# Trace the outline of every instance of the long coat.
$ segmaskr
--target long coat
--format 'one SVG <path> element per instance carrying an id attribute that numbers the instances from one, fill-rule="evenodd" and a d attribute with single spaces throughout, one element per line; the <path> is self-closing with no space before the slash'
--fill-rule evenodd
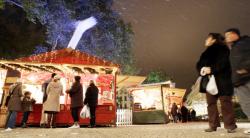
<path id="1" fill-rule="evenodd" d="M 216 83 L 219 91 L 218 95 L 223 96 L 232 96 L 233 94 L 233 88 L 232 77 L 232 72 L 229 58 L 230 52 L 229 48 L 227 46 L 223 45 L 214 44 L 206 49 L 205 52 L 203 52 L 197 64 L 197 71 L 200 73 L 201 68 L 206 66 L 207 67 L 211 67 L 212 74 L 215 76 Z"/>
<path id="2" fill-rule="evenodd" d="M 48 96 L 47 99 L 43 105 L 44 111 L 48 111 L 59 112 L 60 110 L 60 95 L 64 94 L 63 93 L 63 87 L 59 80 L 58 82 L 57 80 L 57 82 L 51 81 L 53 82 L 50 82 L 47 88 L 46 92 Z"/>
<path id="3" fill-rule="evenodd" d="M 71 108 L 82 107 L 83 105 L 83 88 L 81 83 L 77 82 L 75 82 L 72 86 L 70 90 L 69 89 L 69 94 L 71 98 Z"/>
<path id="4" fill-rule="evenodd" d="M 21 83 L 17 83 L 19 84 L 15 84 L 17 85 L 13 87 L 13 89 L 11 97 L 8 104 L 8 110 L 11 111 L 22 111 L 22 105 L 21 98 L 23 97 L 22 90 L 22 85 Z"/>
<path id="5" fill-rule="evenodd" d="M 98 103 L 98 95 L 99 91 L 97 87 L 93 84 L 89 84 L 91 85 L 87 88 L 85 96 L 84 104 L 88 104 L 90 106 L 96 106 Z"/>

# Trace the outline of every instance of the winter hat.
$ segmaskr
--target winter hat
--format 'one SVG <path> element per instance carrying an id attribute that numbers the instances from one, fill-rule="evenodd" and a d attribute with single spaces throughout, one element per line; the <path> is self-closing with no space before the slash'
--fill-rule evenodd
<path id="1" fill-rule="evenodd" d="M 60 80 L 61 77 L 58 75 L 57 74 L 54 78 L 54 79 L 59 80 Z"/>

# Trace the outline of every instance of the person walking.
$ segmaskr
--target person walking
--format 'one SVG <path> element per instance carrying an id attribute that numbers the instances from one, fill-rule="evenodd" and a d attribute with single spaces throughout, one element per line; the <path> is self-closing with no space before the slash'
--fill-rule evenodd
<path id="1" fill-rule="evenodd" d="M 30 114 L 33 110 L 33 105 L 36 101 L 35 99 L 31 98 L 31 92 L 27 91 L 24 93 L 24 97 L 22 101 L 22 102 L 23 118 L 21 124 L 22 128 L 26 128 L 27 126 L 27 121 Z"/>
<path id="2" fill-rule="evenodd" d="M 22 83 L 20 79 L 19 78 L 15 84 L 14 84 L 10 90 L 10 94 L 11 96 L 8 102 L 8 117 L 5 131 L 12 131 L 12 130 L 15 126 L 16 122 L 17 112 L 22 111 L 22 107 L 21 98 L 23 97 L 22 90 Z"/>
<path id="3" fill-rule="evenodd" d="M 202 54 L 197 64 L 197 70 L 200 74 L 202 76 L 210 75 L 214 75 L 215 77 L 216 84 L 218 89 L 218 94 L 216 95 L 212 95 L 206 92 L 206 96 L 208 113 L 209 128 L 204 130 L 206 131 L 204 132 L 211 132 L 216 131 L 217 127 L 220 127 L 220 123 L 219 114 L 217 107 L 217 102 L 219 98 L 221 105 L 221 109 L 223 118 L 224 126 L 228 133 L 233 133 L 235 132 L 237 127 L 235 122 L 235 118 L 233 108 L 232 98 L 233 92 L 233 87 L 231 75 L 232 71 L 231 72 L 231 67 L 229 59 L 230 50 L 229 49 L 224 43 L 224 38 L 221 34 L 217 33 L 210 33 L 207 38 L 205 42 L 206 49 Z"/>
<path id="4" fill-rule="evenodd" d="M 71 114 L 74 121 L 74 124 L 70 127 L 68 128 L 80 128 L 79 121 L 79 117 L 80 111 L 83 106 L 83 88 L 81 82 L 80 84 L 81 78 L 80 76 L 75 76 L 75 81 L 72 86 L 71 89 L 66 92 L 70 95 L 71 101 Z"/>
<path id="5" fill-rule="evenodd" d="M 191 120 L 192 121 L 196 121 L 196 111 L 192 108 L 190 112 Z"/>
<path id="6" fill-rule="evenodd" d="M 181 108 L 179 106 L 181 105 L 176 106 L 178 107 L 177 112 L 178 122 L 181 122 L 182 120 Z"/>
<path id="7" fill-rule="evenodd" d="M 173 103 L 171 109 L 171 113 L 173 120 L 174 123 L 177 123 L 178 115 L 177 117 L 177 112 L 178 108 L 176 104 L 177 103 Z"/>
<path id="8" fill-rule="evenodd" d="M 98 103 L 98 95 L 99 91 L 95 84 L 94 83 L 93 79 L 92 81 L 91 79 L 90 84 L 86 91 L 84 103 L 84 106 L 89 106 L 90 110 L 90 123 L 89 127 L 92 128 L 96 126 L 96 107 Z"/>
<path id="9" fill-rule="evenodd" d="M 182 105 L 181 107 L 181 111 L 182 123 L 186 123 L 188 120 L 188 110 L 185 105 Z"/>
<path id="10" fill-rule="evenodd" d="M 43 105 L 44 111 L 44 112 L 48 114 L 48 119 L 47 128 L 55 128 L 56 126 L 56 115 L 60 110 L 60 96 L 63 96 L 63 87 L 61 83 L 60 82 L 60 78 L 57 74 L 51 82 L 50 82 L 47 88 L 46 93 L 48 95 L 47 99 Z"/>
<path id="11" fill-rule="evenodd" d="M 235 28 L 231 28 L 227 30 L 226 29 L 225 36 L 227 45 L 228 45 L 231 49 L 230 59 L 232 67 L 232 78 L 234 86 L 234 90 L 243 111 L 248 117 L 249 120 L 250 118 L 250 37 L 248 36 L 241 36 L 240 33 L 239 29 Z M 250 135 L 250 128 L 246 130 L 245 129 L 244 133 Z"/>
<path id="12" fill-rule="evenodd" d="M 47 95 L 46 92 L 48 84 L 51 82 L 56 75 L 56 73 L 52 73 L 51 76 L 51 78 L 45 81 L 42 85 L 43 99 L 43 105 L 44 103 L 47 99 Z M 42 108 L 41 116 L 40 125 L 42 128 L 45 128 L 47 124 L 47 119 L 48 121 L 47 115 L 44 111 L 44 108 Z"/>

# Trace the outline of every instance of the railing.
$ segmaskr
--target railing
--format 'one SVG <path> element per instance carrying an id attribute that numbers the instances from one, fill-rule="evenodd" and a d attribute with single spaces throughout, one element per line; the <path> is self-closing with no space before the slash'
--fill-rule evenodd
<path id="1" fill-rule="evenodd" d="M 117 114 L 116 112 L 117 116 L 116 125 L 119 126 L 127 126 L 132 125 L 132 110 L 128 109 L 117 109 Z"/>

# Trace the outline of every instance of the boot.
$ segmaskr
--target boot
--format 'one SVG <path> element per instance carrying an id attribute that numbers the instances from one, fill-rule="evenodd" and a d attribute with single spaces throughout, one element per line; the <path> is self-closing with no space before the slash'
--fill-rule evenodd
<path id="1" fill-rule="evenodd" d="M 212 132 L 216 131 L 216 128 L 209 128 L 204 130 L 206 132 Z"/>
<path id="2" fill-rule="evenodd" d="M 21 125 L 22 128 L 27 128 L 27 127 L 26 123 L 22 123 L 22 127 Z"/>

